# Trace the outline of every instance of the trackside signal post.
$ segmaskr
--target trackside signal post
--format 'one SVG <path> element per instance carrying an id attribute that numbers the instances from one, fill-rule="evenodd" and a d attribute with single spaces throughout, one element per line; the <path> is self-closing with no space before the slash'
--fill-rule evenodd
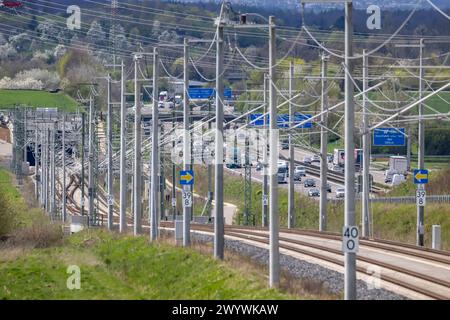
<path id="1" fill-rule="evenodd" d="M 426 203 L 426 193 L 424 185 L 428 183 L 428 170 L 422 169 L 416 169 L 413 173 L 414 184 L 417 184 L 416 199 L 418 215 L 417 234 L 417 241 L 418 241 L 417 245 L 422 246 L 424 245 L 424 218 L 423 214 Z"/>

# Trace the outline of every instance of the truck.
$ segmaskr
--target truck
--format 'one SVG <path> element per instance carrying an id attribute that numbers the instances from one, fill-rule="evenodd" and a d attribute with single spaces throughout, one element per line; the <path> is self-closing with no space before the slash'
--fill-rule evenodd
<path id="1" fill-rule="evenodd" d="M 333 165 L 337 166 L 344 167 L 345 154 L 345 150 L 343 149 L 334 149 L 333 160 Z"/>
<path id="2" fill-rule="evenodd" d="M 333 165 L 339 167 L 343 168 L 345 165 L 345 150 L 343 149 L 334 149 L 333 158 Z M 355 149 L 354 153 L 355 165 L 355 169 L 358 170 L 358 171 L 362 169 L 363 163 L 363 150 L 361 149 Z"/>
<path id="3" fill-rule="evenodd" d="M 407 173 L 407 161 L 406 157 L 402 156 L 390 156 L 389 161 L 389 169 L 385 171 L 385 181 L 386 183 L 391 182 L 394 175 L 402 175 L 406 177 Z"/>

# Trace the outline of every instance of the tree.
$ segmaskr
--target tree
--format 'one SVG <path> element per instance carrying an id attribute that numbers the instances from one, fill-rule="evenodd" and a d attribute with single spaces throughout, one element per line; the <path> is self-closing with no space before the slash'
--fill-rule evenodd
<path id="1" fill-rule="evenodd" d="M 37 28 L 37 30 L 40 35 L 40 39 L 46 41 L 57 41 L 56 37 L 59 31 L 55 24 L 56 23 L 49 19 L 46 19 L 46 20 L 39 24 Z"/>
<path id="2" fill-rule="evenodd" d="M 97 20 L 94 20 L 91 24 L 90 28 L 86 34 L 86 38 L 91 45 L 95 48 L 97 48 L 101 46 L 107 45 L 107 42 L 106 35 L 100 24 Z"/>

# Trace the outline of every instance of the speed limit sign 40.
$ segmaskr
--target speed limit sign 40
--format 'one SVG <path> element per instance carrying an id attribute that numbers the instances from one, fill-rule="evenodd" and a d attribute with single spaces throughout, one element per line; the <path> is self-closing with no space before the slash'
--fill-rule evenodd
<path id="1" fill-rule="evenodd" d="M 357 253 L 359 248 L 359 232 L 358 227 L 354 226 L 344 226 L 343 229 L 343 252 L 346 253 Z"/>

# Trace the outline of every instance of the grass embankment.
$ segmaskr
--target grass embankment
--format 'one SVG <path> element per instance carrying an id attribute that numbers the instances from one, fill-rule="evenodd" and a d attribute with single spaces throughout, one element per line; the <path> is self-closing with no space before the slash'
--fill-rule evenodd
<path id="1" fill-rule="evenodd" d="M 415 244 L 416 232 L 416 204 L 402 204 L 372 203 L 371 207 L 373 215 L 374 237 L 381 238 Z M 428 202 L 425 211 L 425 245 L 431 248 L 431 233 L 432 225 L 436 224 L 441 225 L 443 250 L 450 250 L 450 204 L 441 204 Z M 319 223 L 319 202 L 298 193 L 295 195 L 296 228 L 317 230 Z M 241 220 L 244 207 L 244 178 L 226 173 L 224 180 L 224 194 L 225 200 L 238 206 L 238 215 L 236 223 Z M 427 194 L 450 194 L 450 167 L 443 171 L 431 173 L 430 182 L 427 188 Z M 343 200 L 341 203 L 328 203 L 328 230 L 341 233 L 344 220 L 344 205 Z M 252 182 L 252 211 L 256 216 L 256 224 L 261 226 L 261 201 L 261 184 Z M 279 210 L 281 226 L 287 227 L 288 195 L 287 189 L 279 188 Z M 414 195 L 416 187 L 412 182 L 408 182 L 396 187 L 388 196 Z M 205 194 L 207 189 L 206 170 L 196 169 L 196 189 L 198 193 Z M 361 206 L 359 201 L 356 206 L 356 217 L 357 225 L 361 226 Z"/>
<path id="2" fill-rule="evenodd" d="M 253 274 L 242 275 L 221 263 L 190 249 L 179 248 L 164 244 L 149 245 L 148 240 L 143 237 L 120 236 L 102 230 L 83 232 L 71 237 L 64 245 L 42 249 L 34 249 L 20 252 L 12 251 L 2 255 L 0 266 L 0 299 L 177 299 L 284 299 L 293 297 L 268 288 Z M 81 270 L 81 290 L 69 290 L 66 285 L 68 276 L 67 267 L 76 264 Z"/>
<path id="3" fill-rule="evenodd" d="M 46 91 L 28 90 L 0 90 L 0 108 L 11 108 L 21 105 L 34 108 L 58 108 L 63 111 L 72 112 L 76 111 L 78 104 L 74 99 L 62 92 L 52 93 Z"/>
<path id="4" fill-rule="evenodd" d="M 317 295 L 300 294 L 296 290 L 293 295 L 277 290 L 267 288 L 266 272 L 263 268 L 242 259 L 232 262 L 229 257 L 225 262 L 220 262 L 212 258 L 210 246 L 202 249 L 209 254 L 174 246 L 168 240 L 157 243 L 149 244 L 148 238 L 120 235 L 101 230 L 88 230 L 64 239 L 59 224 L 52 224 L 40 209 L 30 208 L 27 202 L 12 184 L 11 175 L 3 169 L 0 172 L 1 183 L 0 196 L 5 209 L 1 211 L 0 226 L 9 226 L 3 230 L 0 242 L 0 299 L 279 299 L 331 297 L 322 293 L 320 285 L 311 288 L 317 291 Z M 80 289 L 68 290 L 67 281 L 72 274 L 68 272 L 68 266 L 78 266 L 80 270 Z M 2 215 L 7 210 L 13 212 L 11 216 Z M 292 282 L 285 276 L 284 283 Z M 294 289 L 304 291 L 304 287 Z"/>

